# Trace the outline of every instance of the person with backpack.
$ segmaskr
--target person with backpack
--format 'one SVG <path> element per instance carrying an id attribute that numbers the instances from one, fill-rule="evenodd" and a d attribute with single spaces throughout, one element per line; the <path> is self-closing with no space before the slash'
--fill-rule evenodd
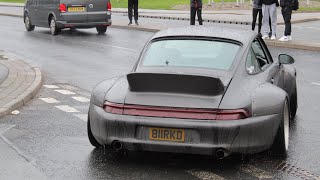
<path id="1" fill-rule="evenodd" d="M 280 0 L 280 5 L 282 9 L 281 10 L 283 18 L 285 23 L 285 27 L 284 36 L 279 39 L 279 41 L 288 41 L 292 40 L 291 31 L 291 18 L 292 12 L 293 10 L 297 10 L 299 8 L 299 4 L 298 0 Z"/>
<path id="2" fill-rule="evenodd" d="M 262 26 L 262 38 L 264 39 L 269 38 L 269 36 L 270 28 L 272 29 L 271 41 L 276 39 L 276 35 L 277 17 L 277 8 L 279 5 L 279 4 L 278 0 L 259 0 L 259 5 L 262 5 L 262 13 L 263 17 Z M 269 22 L 269 18 L 271 21 L 271 27 L 270 27 Z"/>
<path id="3" fill-rule="evenodd" d="M 199 25 L 203 25 L 202 14 L 202 0 L 190 0 L 190 17 L 191 15 L 190 20 L 190 25 L 195 25 L 195 21 L 196 13 L 198 18 L 199 24 Z"/>

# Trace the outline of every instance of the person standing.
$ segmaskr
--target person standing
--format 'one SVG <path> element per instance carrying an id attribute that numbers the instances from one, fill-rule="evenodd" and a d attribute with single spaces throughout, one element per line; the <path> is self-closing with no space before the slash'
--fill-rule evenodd
<path id="1" fill-rule="evenodd" d="M 272 32 L 271 36 L 271 40 L 275 40 L 276 39 L 276 35 L 277 17 L 277 8 L 279 5 L 279 4 L 278 0 L 260 0 L 258 5 L 262 5 L 262 13 L 263 17 L 262 24 L 262 38 L 265 39 L 270 37 L 268 35 L 271 27 Z M 269 22 L 269 18 L 270 17 L 271 22 L 271 26 L 270 28 Z"/>
<path id="2" fill-rule="evenodd" d="M 278 40 L 280 41 L 287 41 L 292 40 L 291 31 L 291 18 L 292 12 L 293 10 L 297 10 L 298 8 L 297 0 L 280 0 L 280 5 L 282 9 L 281 10 L 282 14 L 285 24 L 285 28 L 284 35 L 283 37 Z"/>
<path id="3" fill-rule="evenodd" d="M 138 22 L 138 0 L 128 0 L 128 10 L 129 24 L 127 25 L 132 25 L 132 19 L 133 9 L 134 11 L 134 16 L 135 24 L 138 25 L 139 25 Z"/>
<path id="4" fill-rule="evenodd" d="M 202 0 L 190 0 L 190 16 L 191 14 L 190 21 L 190 25 L 195 25 L 195 19 L 197 13 L 198 21 L 199 21 L 199 25 L 203 25 L 202 14 Z"/>
<path id="5" fill-rule="evenodd" d="M 253 31 L 255 30 L 257 17 L 259 15 L 258 29 L 258 33 L 261 34 L 262 18 L 262 7 L 263 6 L 259 5 L 259 0 L 253 0 L 253 10 L 252 15 L 253 13 L 252 29 Z"/>

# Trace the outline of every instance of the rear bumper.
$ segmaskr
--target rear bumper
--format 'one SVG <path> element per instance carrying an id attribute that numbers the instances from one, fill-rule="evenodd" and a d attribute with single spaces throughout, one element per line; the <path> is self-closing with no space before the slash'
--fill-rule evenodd
<path id="1" fill-rule="evenodd" d="M 57 21 L 56 23 L 58 28 L 62 29 L 65 28 L 91 28 L 99 26 L 110 26 L 112 24 L 112 20 L 110 18 L 109 20 L 102 22 L 93 22 L 77 23 L 69 23 L 66 21 Z"/>
<path id="2" fill-rule="evenodd" d="M 250 118 L 243 120 L 218 121 L 178 119 L 131 116 L 111 114 L 105 112 L 101 107 L 91 104 L 90 106 L 89 113 L 91 128 L 93 134 L 99 143 L 109 145 L 115 140 L 120 141 L 125 148 L 131 150 L 156 151 L 163 152 L 186 153 L 195 154 L 214 155 L 217 149 L 223 148 L 232 153 L 238 153 L 247 154 L 260 152 L 270 148 L 272 144 L 281 120 L 281 115 L 277 114 Z M 185 143 L 176 142 L 156 141 L 149 140 L 149 127 L 154 127 L 177 128 L 185 130 Z"/>

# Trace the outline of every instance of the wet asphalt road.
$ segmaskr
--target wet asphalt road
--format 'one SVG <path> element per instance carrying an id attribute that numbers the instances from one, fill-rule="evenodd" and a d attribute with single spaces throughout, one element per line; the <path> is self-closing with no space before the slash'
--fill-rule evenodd
<path id="1" fill-rule="evenodd" d="M 296 60 L 295 66 L 298 71 L 298 89 L 299 107 L 296 120 L 291 124 L 291 139 L 288 158 L 284 160 L 270 156 L 268 152 L 252 155 L 243 161 L 237 155 L 220 161 L 204 156 L 163 153 L 149 153 L 130 152 L 128 157 L 112 152 L 105 152 L 101 149 L 95 149 L 89 144 L 86 134 L 86 115 L 88 108 L 88 103 L 85 99 L 90 97 L 90 90 L 101 80 L 130 71 L 145 42 L 152 34 L 147 32 L 123 30 L 110 28 L 106 36 L 97 36 L 95 30 L 64 31 L 61 35 L 54 37 L 49 35 L 49 30 L 38 28 L 32 33 L 26 33 L 20 18 L 6 17 L 0 16 L 0 49 L 18 56 L 30 63 L 37 65 L 44 72 L 44 85 L 56 85 L 59 90 L 68 90 L 76 94 L 70 95 L 65 95 L 46 87 L 42 87 L 36 98 L 20 110 L 20 114 L 8 116 L 0 120 L 0 128 L 5 125 L 13 125 L 2 134 L 12 145 L 44 175 L 50 179 L 211 179 L 320 179 L 320 157 L 318 152 L 320 148 L 319 132 L 320 122 L 318 118 L 320 95 L 320 78 L 318 69 L 320 65 L 320 52 L 315 52 L 284 49 L 271 49 L 274 58 L 281 53 L 291 54 Z M 78 112 L 68 113 L 60 109 L 62 105 L 75 108 Z M 60 102 L 50 104 L 38 98 L 53 98 Z M 83 97 L 81 102 L 71 97 Z M 0 172 L 0 179 L 10 179 L 10 177 L 2 177 Z"/>

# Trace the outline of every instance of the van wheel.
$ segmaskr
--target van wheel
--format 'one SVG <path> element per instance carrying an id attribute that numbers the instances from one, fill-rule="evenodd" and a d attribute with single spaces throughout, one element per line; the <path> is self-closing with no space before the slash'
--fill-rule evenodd
<path id="1" fill-rule="evenodd" d="M 31 21 L 29 16 L 26 12 L 24 20 L 26 30 L 29 31 L 33 31 L 35 28 L 35 26 L 31 24 Z"/>
<path id="2" fill-rule="evenodd" d="M 87 126 L 87 130 L 88 138 L 91 144 L 92 145 L 96 147 L 98 147 L 102 146 L 94 137 L 92 133 L 90 125 L 90 120 L 88 116 Z"/>
<path id="3" fill-rule="evenodd" d="M 272 148 L 273 155 L 274 154 L 283 157 L 287 157 L 287 153 L 289 145 L 289 128 L 290 114 L 288 105 L 288 101 L 286 100 L 284 104 L 282 120 L 281 119 L 280 125 L 278 129 L 277 134 L 274 141 Z"/>
<path id="4" fill-rule="evenodd" d="M 106 25 L 105 27 L 103 26 L 99 26 L 97 27 L 96 27 L 98 34 L 105 34 L 107 29 Z"/>
<path id="5" fill-rule="evenodd" d="M 55 36 L 55 35 L 60 34 L 58 33 L 62 31 L 58 28 L 57 29 L 55 17 L 52 17 L 50 21 L 50 33 Z"/>

